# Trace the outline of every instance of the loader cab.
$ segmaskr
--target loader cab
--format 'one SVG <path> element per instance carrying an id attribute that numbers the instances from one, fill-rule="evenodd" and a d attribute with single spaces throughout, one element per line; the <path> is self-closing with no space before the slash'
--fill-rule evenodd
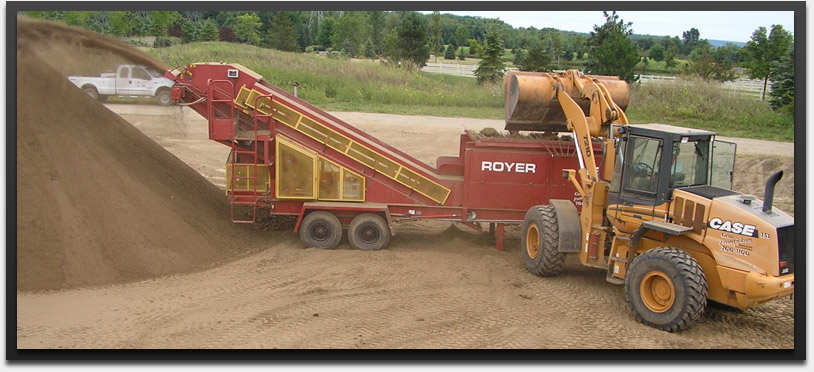
<path id="1" fill-rule="evenodd" d="M 622 134 L 615 138 L 616 154 L 616 161 L 608 195 L 608 204 L 616 204 L 642 206 L 661 206 L 671 200 L 674 189 L 693 188 L 712 188 L 723 191 L 731 189 L 734 164 L 735 144 L 715 140 L 715 132 L 684 129 L 655 129 L 643 126 L 630 125 L 628 126 L 613 126 Z"/>

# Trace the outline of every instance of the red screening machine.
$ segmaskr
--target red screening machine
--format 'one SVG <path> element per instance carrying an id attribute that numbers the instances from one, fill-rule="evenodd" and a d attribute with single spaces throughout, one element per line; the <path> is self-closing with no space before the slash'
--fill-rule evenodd
<path id="1" fill-rule="evenodd" d="M 496 236 L 497 249 L 502 249 L 504 224 L 522 224 L 527 211 L 533 206 L 547 203 L 550 198 L 572 200 L 579 209 L 582 199 L 571 181 L 563 177 L 563 169 L 580 168 L 574 141 L 492 137 L 484 137 L 471 132 L 460 134 L 459 156 L 440 156 L 432 167 L 265 81 L 262 76 L 238 64 L 198 63 L 166 71 L 165 76 L 173 80 L 172 97 L 180 105 L 189 106 L 209 121 L 209 138 L 232 148 L 226 166 L 226 190 L 232 206 L 232 220 L 237 223 L 253 223 L 259 210 L 299 217 L 295 228 L 306 246 L 329 249 L 336 247 L 346 227 L 350 244 L 355 248 L 373 250 L 384 248 L 395 231 L 392 226 L 393 219 L 434 219 L 460 222 L 479 231 L 484 222 Z M 517 128 L 534 129 L 535 120 L 509 120 L 515 107 L 533 101 L 534 97 L 509 97 L 507 84 L 507 119 L 507 123 L 521 122 Z M 592 144 L 600 165 L 603 152 L 602 143 Z M 619 89 L 626 101 L 626 85 Z M 532 76 L 526 73 L 521 80 Z"/>

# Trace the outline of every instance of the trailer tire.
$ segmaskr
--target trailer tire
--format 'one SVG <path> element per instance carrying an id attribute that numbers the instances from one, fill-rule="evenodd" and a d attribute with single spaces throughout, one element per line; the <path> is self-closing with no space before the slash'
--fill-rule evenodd
<path id="1" fill-rule="evenodd" d="M 299 228 L 299 234 L 302 241 L 307 247 L 312 247 L 322 249 L 334 249 L 339 243 L 342 236 L 342 226 L 338 218 L 332 213 L 325 211 L 314 211 L 305 216 Z"/>
<path id="2" fill-rule="evenodd" d="M 86 86 L 81 89 L 86 93 L 93 99 L 96 100 L 99 100 L 99 95 L 97 89 L 93 86 Z"/>
<path id="3" fill-rule="evenodd" d="M 634 313 L 636 320 L 651 327 L 671 332 L 679 331 L 686 328 L 701 316 L 707 304 L 708 287 L 703 270 L 696 260 L 687 252 L 671 247 L 663 247 L 646 251 L 637 257 L 630 266 L 625 277 L 625 291 L 627 300 Z"/>
<path id="4" fill-rule="evenodd" d="M 351 246 L 358 249 L 369 251 L 374 251 L 386 247 L 390 239 L 390 231 L 384 218 L 379 215 L 371 213 L 366 213 L 355 217 L 351 222 L 348 228 L 348 239 Z"/>
<path id="5" fill-rule="evenodd" d="M 171 92 L 167 89 L 163 89 L 158 92 L 157 91 L 156 97 L 158 101 L 158 103 L 162 106 L 168 106 L 172 104 Z"/>
<path id="6" fill-rule="evenodd" d="M 559 226 L 554 207 L 550 205 L 531 207 L 525 216 L 521 236 L 521 249 L 524 262 L 528 271 L 541 277 L 558 275 L 563 271 L 565 260 L 565 254 L 559 251 Z"/>

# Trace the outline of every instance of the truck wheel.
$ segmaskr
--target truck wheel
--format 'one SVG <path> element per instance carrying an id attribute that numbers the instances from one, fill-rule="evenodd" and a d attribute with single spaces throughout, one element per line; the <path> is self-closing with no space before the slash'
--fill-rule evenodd
<path id="1" fill-rule="evenodd" d="M 83 88 L 83 91 L 95 100 L 99 100 L 99 96 L 98 92 L 96 88 L 92 86 L 88 86 Z"/>
<path id="2" fill-rule="evenodd" d="M 171 105 L 172 103 L 171 94 L 169 90 L 164 89 L 164 90 L 159 91 L 156 96 L 158 101 L 160 105 L 165 106 Z"/>
<path id="3" fill-rule="evenodd" d="M 663 247 L 646 251 L 635 259 L 629 268 L 625 277 L 625 289 L 627 301 L 633 310 L 636 319 L 645 324 L 658 329 L 675 332 L 686 328 L 702 314 L 706 306 L 708 289 L 706 279 L 701 266 L 689 253 L 672 247 Z"/>
<path id="4" fill-rule="evenodd" d="M 390 231 L 384 218 L 377 214 L 367 213 L 355 217 L 351 222 L 348 229 L 348 239 L 351 245 L 355 248 L 368 251 L 374 251 L 386 247 L 390 239 Z"/>
<path id="5" fill-rule="evenodd" d="M 342 227 L 340 222 L 336 216 L 329 212 L 325 211 L 316 211 L 308 214 L 303 220 L 299 230 L 300 238 L 307 247 L 313 247 L 323 249 L 334 249 L 338 244 L 342 236 Z"/>
<path id="6" fill-rule="evenodd" d="M 565 254 L 559 251 L 559 226 L 553 205 L 531 207 L 525 216 L 521 236 L 521 249 L 524 262 L 528 271 L 538 276 L 555 276 L 563 271 L 565 260 Z"/>

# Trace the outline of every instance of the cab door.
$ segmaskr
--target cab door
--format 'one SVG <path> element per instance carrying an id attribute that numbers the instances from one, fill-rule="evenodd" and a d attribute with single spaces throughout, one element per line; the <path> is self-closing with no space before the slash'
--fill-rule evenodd
<path id="1" fill-rule="evenodd" d="M 724 141 L 713 140 L 713 151 L 710 170 L 710 185 L 730 190 L 732 189 L 736 150 L 737 146 L 733 143 Z"/>
<path id="2" fill-rule="evenodd" d="M 660 219 L 664 217 L 659 186 L 664 183 L 663 175 L 667 175 L 663 168 L 664 139 L 629 135 L 621 139 L 617 146 L 616 163 L 608 194 L 608 209 L 606 214 L 611 223 L 624 232 L 631 233 L 640 225 L 642 221 Z"/>
<path id="3" fill-rule="evenodd" d="M 132 75 L 132 70 L 131 66 L 121 66 L 118 71 L 116 81 L 116 95 L 135 95 L 135 93 Z"/>

